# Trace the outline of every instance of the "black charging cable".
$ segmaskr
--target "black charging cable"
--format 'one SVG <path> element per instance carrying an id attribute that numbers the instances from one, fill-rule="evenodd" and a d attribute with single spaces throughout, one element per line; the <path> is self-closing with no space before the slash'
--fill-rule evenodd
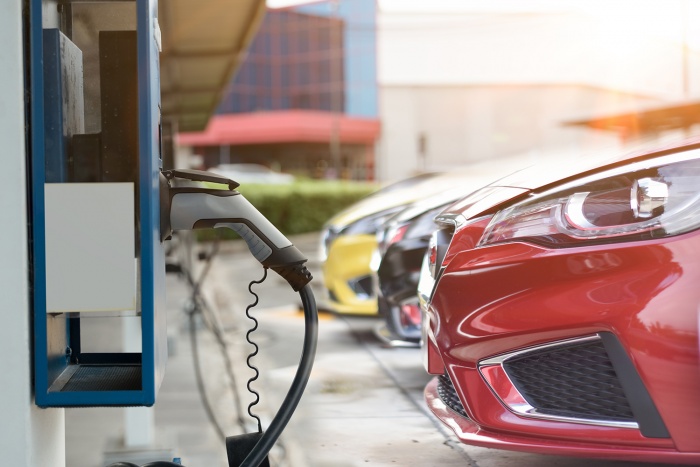
<path id="1" fill-rule="evenodd" d="M 318 324 L 318 314 L 316 302 L 310 285 L 306 285 L 299 292 L 305 319 L 305 330 L 301 356 L 297 371 L 282 405 L 265 432 L 260 432 L 260 426 L 258 418 L 259 437 L 254 438 L 255 444 L 251 442 L 241 442 L 241 436 L 226 437 L 226 444 L 229 467 L 257 467 L 261 465 L 268 465 L 267 456 L 291 418 L 299 403 L 311 374 L 317 346 Z M 188 267 L 186 273 L 186 278 L 192 289 L 192 299 L 196 303 L 195 309 L 201 312 L 202 308 L 206 308 L 206 303 L 200 293 L 202 282 L 208 271 L 213 257 L 219 251 L 216 243 L 207 258 L 207 262 L 198 280 L 194 280 Z M 205 395 L 203 402 L 210 419 L 221 436 L 222 430 L 208 404 Z M 193 314 L 190 313 L 190 329 L 192 333 L 194 327 Z M 196 343 L 193 349 L 196 353 Z"/>
<path id="2" fill-rule="evenodd" d="M 226 438 L 226 445 L 229 467 L 256 467 L 270 465 L 267 456 L 285 428 L 299 403 L 311 374 L 317 346 L 318 324 L 318 314 L 317 307 L 311 286 L 307 284 L 299 292 L 305 319 L 305 330 L 301 356 L 297 371 L 288 392 L 277 413 L 266 430 L 261 432 L 258 418 L 258 432 L 254 438 L 246 439 L 246 435 L 231 436 Z M 201 294 L 201 284 L 209 271 L 212 259 L 218 251 L 218 244 L 215 244 L 207 259 L 204 269 L 196 281 L 192 276 L 189 267 L 185 273 L 186 279 L 192 289 L 192 297 L 195 310 L 200 311 L 207 306 Z M 222 430 L 216 419 L 205 395 L 202 403 L 210 420 L 221 437 Z M 194 314 L 190 312 L 190 332 L 194 331 Z M 192 350 L 196 353 L 196 337 L 191 335 L 195 342 Z M 250 306 L 245 312 L 250 317 L 249 312 Z M 203 395 L 201 387 L 199 396 Z M 257 296 L 249 287 L 249 291 Z M 193 355 L 196 362 L 198 357 Z M 195 368 L 197 374 L 199 369 Z M 250 405 L 248 410 L 250 414 Z M 250 343 L 248 334 L 247 338 Z"/>
<path id="3" fill-rule="evenodd" d="M 227 438 L 226 442 L 229 459 L 229 467 L 257 467 L 267 461 L 266 457 L 286 426 L 299 403 L 311 374 L 317 346 L 318 324 L 318 312 L 311 286 L 306 284 L 299 292 L 304 313 L 305 331 L 301 357 L 296 373 L 289 390 L 278 411 L 268 427 L 253 446 L 247 446 L 243 443 L 238 442 L 240 438 L 235 436 Z"/>

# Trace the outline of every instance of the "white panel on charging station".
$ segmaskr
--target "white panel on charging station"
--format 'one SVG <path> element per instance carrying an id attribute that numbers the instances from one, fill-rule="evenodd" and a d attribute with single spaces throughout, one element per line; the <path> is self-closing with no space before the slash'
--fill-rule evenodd
<path id="1" fill-rule="evenodd" d="M 135 246 L 134 183 L 54 183 L 45 185 L 46 261 L 46 295 L 48 313 L 93 312 L 120 312 L 137 310 Z"/>

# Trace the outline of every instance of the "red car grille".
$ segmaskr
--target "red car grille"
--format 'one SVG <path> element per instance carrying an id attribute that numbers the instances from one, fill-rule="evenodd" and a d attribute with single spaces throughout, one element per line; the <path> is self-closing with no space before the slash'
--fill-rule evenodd
<path id="1" fill-rule="evenodd" d="M 509 359 L 502 366 L 513 384 L 532 407 L 540 414 L 594 420 L 610 420 L 628 422 L 635 422 L 635 417 L 618 378 L 602 342 L 597 341 L 546 348 Z"/>

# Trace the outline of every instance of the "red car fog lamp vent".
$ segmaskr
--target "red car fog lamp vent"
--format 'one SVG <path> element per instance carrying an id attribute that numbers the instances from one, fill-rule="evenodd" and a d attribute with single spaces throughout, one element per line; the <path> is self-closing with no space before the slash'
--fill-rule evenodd
<path id="1" fill-rule="evenodd" d="M 639 425 L 633 415 L 599 336 L 595 335 L 552 343 L 513 352 L 479 362 L 479 372 L 492 391 L 511 412 L 526 417 L 609 427 L 639 429 Z"/>
<path id="2" fill-rule="evenodd" d="M 452 382 L 447 374 L 438 376 L 437 392 L 439 397 L 445 405 L 463 417 L 469 418 L 461 402 Z"/>

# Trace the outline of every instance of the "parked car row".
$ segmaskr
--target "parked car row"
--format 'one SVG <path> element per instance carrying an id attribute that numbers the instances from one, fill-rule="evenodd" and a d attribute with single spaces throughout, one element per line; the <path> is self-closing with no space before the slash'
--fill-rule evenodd
<path id="1" fill-rule="evenodd" d="M 586 158 L 522 170 L 499 180 L 497 173 L 460 171 L 461 183 L 450 185 L 436 175 L 409 188 L 412 195 L 382 206 L 377 202 L 364 205 L 362 214 L 343 213 L 346 224 L 330 222 L 324 237 L 328 263 L 324 271 L 333 304 L 347 297 L 339 293 L 343 280 L 351 298 L 362 302 L 364 313 L 381 313 L 385 323 L 384 336 L 391 341 L 420 343 L 427 372 L 436 376 L 425 389 L 426 404 L 464 443 L 511 450 L 626 460 L 700 464 L 700 407 L 695 400 L 700 391 L 699 340 L 700 298 L 700 139 L 610 157 Z M 352 314 L 354 308 L 350 299 L 335 311 Z M 340 276 L 341 265 L 354 262 L 354 272 Z M 515 164 L 497 166 L 500 173 L 516 168 Z M 362 258 L 354 249 L 362 244 Z"/>
<path id="2" fill-rule="evenodd" d="M 327 222 L 321 236 L 321 258 L 323 262 L 324 283 L 327 290 L 327 305 L 337 314 L 375 316 L 379 313 L 377 294 L 377 251 L 383 231 L 403 216 L 409 215 L 401 222 L 407 222 L 421 213 L 420 206 L 426 205 L 426 210 L 435 208 L 439 204 L 432 204 L 434 199 L 443 199 L 442 204 L 459 199 L 479 187 L 497 178 L 503 169 L 496 169 L 491 164 L 481 163 L 448 172 L 424 174 L 389 185 L 341 212 Z M 522 160 L 508 160 L 505 166 L 521 167 Z"/>

